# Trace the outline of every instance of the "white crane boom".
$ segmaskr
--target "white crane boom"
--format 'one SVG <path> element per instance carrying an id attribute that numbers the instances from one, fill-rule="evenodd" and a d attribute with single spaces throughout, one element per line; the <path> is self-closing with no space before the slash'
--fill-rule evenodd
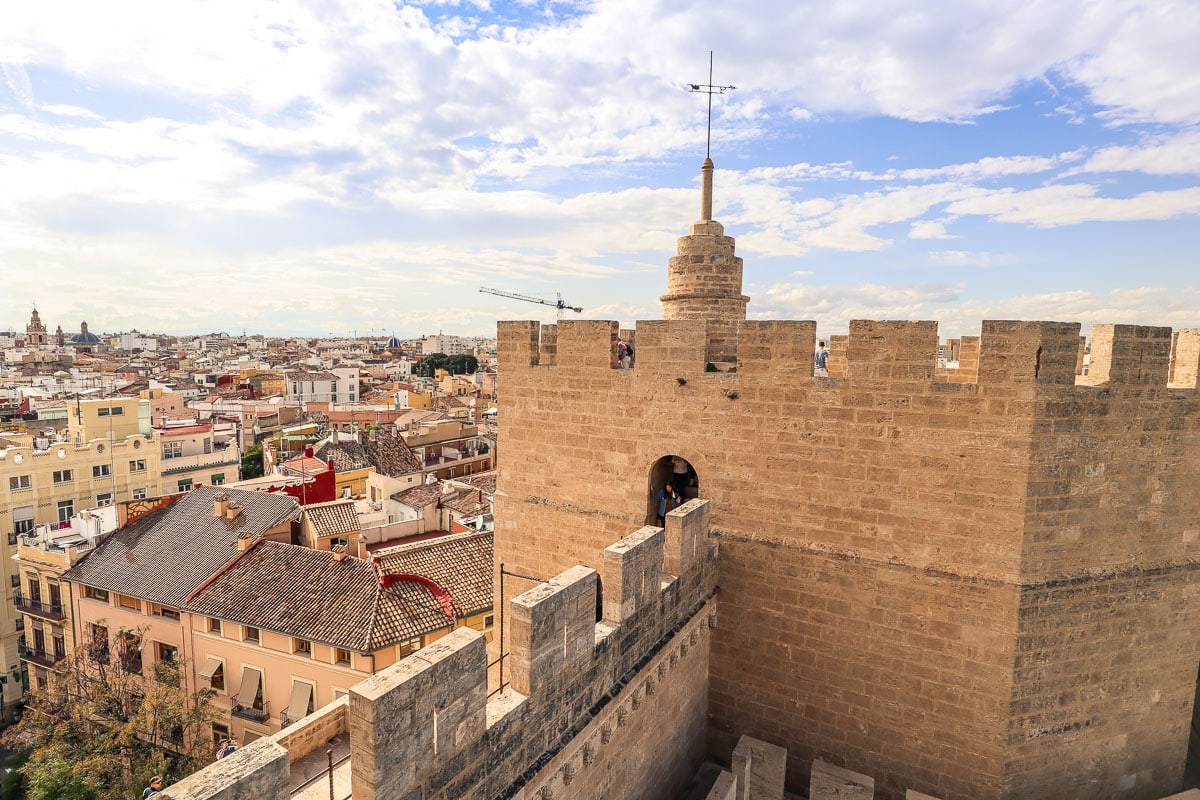
<path id="1" fill-rule="evenodd" d="M 563 310 L 568 310 L 578 313 L 582 313 L 582 307 L 572 306 L 565 303 L 561 298 L 561 294 L 557 294 L 557 301 L 552 301 L 540 298 L 484 287 L 480 287 L 479 291 L 483 293 L 555 307 L 558 311 L 561 320 Z"/>

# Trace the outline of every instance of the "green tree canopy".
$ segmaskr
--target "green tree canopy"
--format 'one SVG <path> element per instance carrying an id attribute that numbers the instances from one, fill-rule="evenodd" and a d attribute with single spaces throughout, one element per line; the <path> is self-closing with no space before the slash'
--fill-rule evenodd
<path id="1" fill-rule="evenodd" d="M 452 375 L 467 374 L 474 374 L 478 368 L 478 361 L 475 356 L 464 354 L 449 356 L 443 353 L 435 353 L 424 357 L 413 367 L 414 373 L 420 377 L 433 377 L 437 369 L 443 369 Z"/>
<path id="2" fill-rule="evenodd" d="M 22 768 L 28 800 L 122 800 L 138 796 L 153 774 L 170 774 L 175 781 L 195 771 L 211 760 L 211 723 L 217 716 L 212 688 L 189 694 L 181 681 L 184 663 L 158 662 L 143 675 L 140 647 L 143 631 L 120 630 L 113 639 L 98 639 L 66 656 L 46 687 L 31 690 L 21 721 L 6 730 L 0 740 L 5 746 L 29 754 Z"/>
<path id="3" fill-rule="evenodd" d="M 241 459 L 241 478 L 246 479 L 260 477 L 264 474 L 263 457 L 263 449 L 261 444 L 255 444 L 248 449 Z"/>

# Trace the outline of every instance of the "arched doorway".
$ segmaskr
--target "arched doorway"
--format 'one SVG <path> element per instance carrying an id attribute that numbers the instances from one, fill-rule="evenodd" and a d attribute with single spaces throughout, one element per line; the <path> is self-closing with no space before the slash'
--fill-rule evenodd
<path id="1" fill-rule="evenodd" d="M 670 485 L 682 503 L 700 496 L 700 483 L 697 471 L 688 460 L 678 454 L 670 454 L 661 457 L 654 462 L 649 471 L 649 498 L 646 524 L 655 525 L 659 524 L 659 512 L 663 503 L 665 486 Z M 672 506 L 668 501 L 666 511 L 671 510 Z"/>

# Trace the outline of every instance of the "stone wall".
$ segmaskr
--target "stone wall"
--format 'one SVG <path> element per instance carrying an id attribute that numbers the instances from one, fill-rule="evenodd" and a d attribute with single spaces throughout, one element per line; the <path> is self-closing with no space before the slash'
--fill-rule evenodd
<path id="1" fill-rule="evenodd" d="M 898 798 L 909 788 L 941 797 L 1069 797 L 1077 785 L 1108 787 L 1103 797 L 1156 798 L 1178 787 L 1196 677 L 1195 637 L 1181 620 L 1199 610 L 1189 586 L 1197 544 L 1200 414 L 1195 387 L 1167 389 L 1171 337 L 1166 329 L 1109 326 L 1092 350 L 1091 386 L 1077 385 L 1079 325 L 1047 322 L 985 322 L 978 340 L 961 343 L 959 376 L 937 379 L 937 324 L 855 321 L 844 345 L 834 337 L 829 378 L 812 377 L 815 325 L 803 322 L 739 322 L 734 372 L 704 373 L 709 331 L 702 320 L 638 322 L 638 359 L 632 370 L 611 369 L 614 323 L 565 321 L 558 327 L 556 367 L 537 366 L 536 323 L 501 323 L 499 345 L 506 418 L 531 424 L 506 424 L 499 433 L 506 463 L 497 490 L 496 559 L 525 574 L 546 575 L 595 558 L 621 531 L 645 523 L 651 470 L 666 455 L 681 455 L 696 469 L 720 547 L 721 624 L 713 641 L 708 751 L 720 758 L 743 733 L 789 748 L 789 789 L 807 787 L 811 761 L 819 757 L 874 776 L 879 797 Z M 1051 601 L 1045 592 L 1089 585 L 1087 600 Z M 1142 667 L 1112 649 L 1154 647 Z M 1039 725 L 1051 701 L 1069 726 Z M 1116 593 L 1123 580 L 1142 587 L 1126 602 Z M 1062 687 L 1071 680 L 1080 685 L 1078 710 Z M 1078 659 L 1079 647 L 1095 655 L 1094 670 Z"/>
<path id="2" fill-rule="evenodd" d="M 167 788 L 163 800 L 282 800 L 287 794 L 289 764 L 349 728 L 351 787 L 355 800 L 392 800 L 484 798 L 663 798 L 672 796 L 694 774 L 703 757 L 710 633 L 715 624 L 715 545 L 708 540 L 708 501 L 694 500 L 672 512 L 665 528 L 644 527 L 604 550 L 594 568 L 577 565 L 511 600 L 512 685 L 489 696 L 486 639 L 476 630 L 461 628 L 351 688 L 349 696 Z"/>

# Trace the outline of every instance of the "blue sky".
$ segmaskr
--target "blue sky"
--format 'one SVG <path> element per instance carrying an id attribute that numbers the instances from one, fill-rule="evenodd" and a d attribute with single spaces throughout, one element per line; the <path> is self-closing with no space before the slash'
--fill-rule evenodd
<path id="1" fill-rule="evenodd" d="M 0 12 L 0 328 L 23 327 L 35 302 L 50 327 L 189 332 L 221 330 L 320 335 L 373 332 L 493 334 L 497 319 L 554 319 L 552 309 L 480 294 L 481 285 L 582 305 L 585 318 L 657 319 L 668 257 L 699 212 L 698 177 L 705 144 L 705 101 L 684 85 L 707 81 L 709 50 L 715 51 L 715 82 L 738 88 L 714 99 L 715 216 L 738 242 L 751 318 L 816 319 L 823 334 L 842 332 L 852 318 L 940 320 L 943 337 L 976 333 L 983 318 L 1010 318 L 1200 326 L 1200 18 L 1196 3 L 1107 0 L 933 3 L 639 0 L 559 2 L 130 2 L 118 3 L 8 3 Z"/>

